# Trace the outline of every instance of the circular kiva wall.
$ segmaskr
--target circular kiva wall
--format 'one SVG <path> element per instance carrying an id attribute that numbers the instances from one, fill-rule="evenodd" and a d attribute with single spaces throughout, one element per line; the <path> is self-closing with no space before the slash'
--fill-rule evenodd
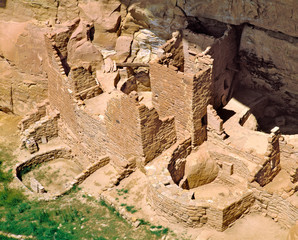
<path id="1" fill-rule="evenodd" d="M 217 166 L 208 153 L 204 154 L 200 157 L 198 157 L 199 152 L 190 153 L 190 141 L 185 141 L 174 150 L 168 163 L 157 162 L 147 167 L 146 173 L 148 177 L 148 191 L 147 198 L 148 202 L 159 214 L 164 215 L 171 221 L 181 223 L 187 226 L 196 227 L 201 227 L 205 224 L 219 231 L 223 231 L 232 223 L 237 219 L 254 203 L 255 199 L 252 191 L 243 185 L 239 185 L 238 182 L 229 181 L 230 176 L 224 173 L 222 169 Z M 185 167 L 185 159 L 191 156 L 189 159 L 192 160 L 196 170 L 194 174 L 204 173 L 204 177 L 193 180 L 195 184 L 188 190 L 179 186 L 179 179 L 184 179 Z M 169 172 L 175 168 L 176 173 Z M 212 172 L 208 175 L 208 171 Z M 190 174 L 186 177 L 192 176 Z M 199 161 L 193 161 L 194 159 Z M 175 178 L 177 175 L 179 178 Z"/>

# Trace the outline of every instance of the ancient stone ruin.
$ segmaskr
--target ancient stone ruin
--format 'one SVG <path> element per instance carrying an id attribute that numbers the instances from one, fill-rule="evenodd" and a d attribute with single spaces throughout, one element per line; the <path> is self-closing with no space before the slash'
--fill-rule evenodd
<path id="1" fill-rule="evenodd" d="M 28 9 L 22 23 L 9 22 L 19 32 L 12 36 L 17 48 L 18 58 L 8 49 L 0 49 L 1 69 L 11 68 L 11 75 L 17 68 L 33 78 L 18 77 L 24 86 L 18 85 L 7 77 L 0 84 L 0 110 L 25 115 L 18 126 L 22 132 L 20 162 L 15 169 L 16 176 L 22 181 L 22 171 L 57 158 L 67 158 L 79 165 L 83 171 L 67 184 L 63 191 L 51 192 L 35 179 L 31 179 L 31 190 L 49 198 L 54 198 L 68 191 L 75 185 L 82 184 L 89 176 L 97 174 L 97 170 L 107 165 L 114 169 L 116 173 L 109 188 L 113 189 L 125 179 L 132 177 L 134 172 L 140 171 L 146 184 L 139 187 L 146 189 L 146 204 L 160 216 L 164 216 L 169 221 L 193 228 L 206 226 L 222 232 L 242 216 L 255 212 L 271 218 L 287 229 L 295 225 L 298 215 L 297 205 L 298 117 L 297 55 L 298 51 L 297 28 L 298 24 L 293 12 L 295 7 L 290 1 L 286 3 L 259 1 L 167 1 L 87 1 L 59 1 L 59 5 L 48 3 L 46 12 L 42 7 L 30 6 L 25 1 L 18 7 Z M 7 19 L 13 6 L 17 8 L 17 1 L 8 1 L 0 18 Z M 30 53 L 21 47 L 22 40 L 35 46 Z M 101 196 L 115 205 L 115 201 L 105 190 Z M 281 185 L 275 183 L 280 176 L 286 176 Z M 39 23 L 24 23 L 32 17 Z M 7 41 L 6 37 L 0 37 L 0 43 Z M 274 16 L 273 11 L 284 11 Z M 40 35 L 35 39 L 34 30 Z"/>

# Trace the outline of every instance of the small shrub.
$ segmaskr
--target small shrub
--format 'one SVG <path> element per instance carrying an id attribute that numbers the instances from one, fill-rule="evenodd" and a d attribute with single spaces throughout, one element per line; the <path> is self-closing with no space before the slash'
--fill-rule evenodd
<path id="1" fill-rule="evenodd" d="M 3 162 L 0 160 L 0 182 L 4 183 L 8 183 L 9 182 L 13 179 L 12 172 L 11 174 L 12 170 L 8 171 L 10 172 L 3 172 L 5 171 L 1 170 L 1 166 Z"/>
<path id="2" fill-rule="evenodd" d="M 24 202 L 26 203 L 21 203 L 18 208 L 18 212 L 21 213 L 25 212 L 27 210 L 31 209 L 31 207 L 28 203 Z"/>
<path id="3" fill-rule="evenodd" d="M 140 225 L 150 225 L 150 223 L 149 222 L 144 220 L 145 219 L 138 219 L 138 220 L 140 223 Z"/>
<path id="4" fill-rule="evenodd" d="M 132 213 L 132 214 L 138 211 L 135 209 L 134 210 L 134 206 L 127 206 L 125 207 L 127 211 Z"/>
<path id="5" fill-rule="evenodd" d="M 0 206 L 15 206 L 22 202 L 25 198 L 25 197 L 21 191 L 14 189 L 8 189 L 8 187 L 6 186 L 4 186 L 4 189 L 0 191 Z"/>

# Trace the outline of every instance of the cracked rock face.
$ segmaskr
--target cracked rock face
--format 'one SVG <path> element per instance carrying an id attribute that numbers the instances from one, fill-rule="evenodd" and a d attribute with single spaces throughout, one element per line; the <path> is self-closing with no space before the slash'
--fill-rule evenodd
<path id="1" fill-rule="evenodd" d="M 266 31 L 248 26 L 245 26 L 242 33 L 239 52 L 241 63 L 241 72 L 238 77 L 239 83 L 250 88 L 262 89 L 264 95 L 268 95 L 273 101 L 285 106 L 290 114 L 297 114 L 298 96 L 298 73 L 297 75 L 298 63 L 297 59 L 298 51 L 298 42 L 297 38 L 290 37 L 283 34 L 270 31 Z"/>
<path id="2" fill-rule="evenodd" d="M 0 109 L 6 108 L 18 114 L 24 114 L 36 103 L 47 97 L 47 78 L 44 67 L 44 60 L 45 56 L 43 34 L 60 29 L 57 33 L 55 40 L 59 42 L 58 50 L 66 73 L 70 72 L 71 66 L 88 68 L 90 64 L 94 71 L 100 69 L 104 64 L 104 60 L 109 58 L 118 62 L 140 62 L 147 63 L 154 60 L 163 53 L 160 48 L 171 36 L 173 32 L 187 28 L 200 33 L 222 33 L 226 23 L 237 25 L 240 45 L 238 54 L 241 72 L 236 80 L 243 86 L 260 90 L 287 109 L 288 114 L 296 114 L 298 101 L 297 82 L 297 49 L 298 23 L 295 1 L 238 0 L 234 1 L 224 0 L 197 1 L 193 0 L 169 0 L 165 1 L 151 0 L 119 0 L 107 1 L 85 0 L 54 0 L 44 1 L 11 0 L 0 6 L 0 67 L 1 73 L 0 80 Z"/>

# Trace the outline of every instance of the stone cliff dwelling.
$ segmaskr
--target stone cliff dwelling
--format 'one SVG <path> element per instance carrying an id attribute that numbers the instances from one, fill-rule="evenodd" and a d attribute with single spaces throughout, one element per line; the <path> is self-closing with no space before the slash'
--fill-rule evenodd
<path id="1" fill-rule="evenodd" d="M 139 4 L 114 1 L 105 3 L 94 1 L 78 1 L 79 17 L 61 16 L 56 19 L 56 24 L 48 21 L 42 33 L 42 65 L 47 77 L 46 95 L 35 107 L 29 106 L 24 117 L 18 125 L 22 134 L 19 162 L 15 169 L 15 174 L 22 183 L 42 198 L 50 199 L 64 194 L 75 185 L 83 185 L 97 176 L 103 179 L 101 187 L 91 187 L 100 197 L 117 206 L 115 195 L 116 189 L 132 179 L 136 195 L 141 191 L 143 200 L 135 201 L 136 206 L 144 209 L 144 217 L 150 211 L 156 213 L 156 217 L 189 228 L 209 227 L 222 232 L 246 214 L 258 213 L 273 219 L 286 229 L 295 225 L 298 215 L 297 205 L 298 117 L 297 55 L 298 51 L 297 31 L 270 24 L 264 20 L 259 22 L 249 15 L 262 13 L 247 11 L 247 20 L 233 20 L 202 10 L 206 5 L 196 6 L 195 1 L 170 1 L 176 4 L 153 2 L 151 6 L 143 1 Z M 66 173 L 64 178 L 51 186 L 45 186 L 29 174 L 35 166 L 57 161 Z M 0 107 L 13 111 L 11 102 L 7 105 L 1 98 Z M 159 6 L 167 15 L 162 16 L 154 12 L 154 6 Z M 111 170 L 112 174 L 105 174 L 104 168 Z M 102 13 L 94 11 L 97 7 Z"/>

